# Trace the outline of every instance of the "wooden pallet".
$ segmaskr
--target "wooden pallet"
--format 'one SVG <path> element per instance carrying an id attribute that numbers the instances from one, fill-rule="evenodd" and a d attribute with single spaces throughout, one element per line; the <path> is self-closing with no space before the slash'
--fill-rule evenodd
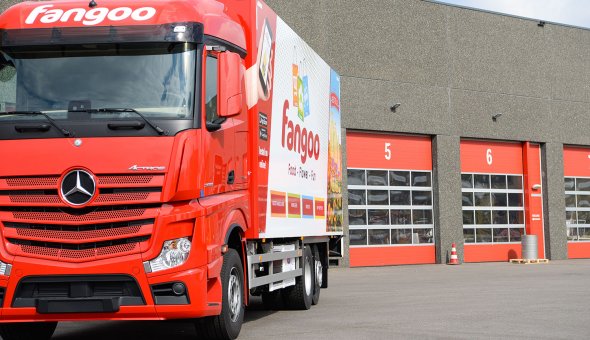
<path id="1" fill-rule="evenodd" d="M 547 259 L 512 259 L 511 258 L 510 263 L 527 264 L 534 264 L 547 263 L 550 261 Z"/>

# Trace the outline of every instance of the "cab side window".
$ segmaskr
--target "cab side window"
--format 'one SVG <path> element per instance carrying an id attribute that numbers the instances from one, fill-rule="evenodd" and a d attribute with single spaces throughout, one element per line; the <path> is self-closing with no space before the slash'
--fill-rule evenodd
<path id="1" fill-rule="evenodd" d="M 205 99 L 206 123 L 213 123 L 219 118 L 218 113 L 218 107 L 217 103 L 218 93 L 218 61 L 216 57 L 208 55 L 206 59 L 206 72 L 205 76 L 206 80 Z"/>

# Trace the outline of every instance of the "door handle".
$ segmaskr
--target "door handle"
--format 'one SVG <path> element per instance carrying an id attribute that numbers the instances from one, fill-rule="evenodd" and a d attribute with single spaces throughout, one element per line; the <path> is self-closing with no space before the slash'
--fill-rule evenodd
<path id="1" fill-rule="evenodd" d="M 234 170 L 231 170 L 228 175 L 227 185 L 228 184 L 234 184 L 235 177 L 235 173 Z"/>

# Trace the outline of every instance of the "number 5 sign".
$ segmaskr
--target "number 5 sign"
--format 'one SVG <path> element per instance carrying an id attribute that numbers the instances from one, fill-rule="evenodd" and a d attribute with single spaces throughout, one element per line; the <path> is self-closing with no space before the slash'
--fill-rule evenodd
<path id="1" fill-rule="evenodd" d="M 385 159 L 387 160 L 391 160 L 391 151 L 390 146 L 391 148 L 391 143 L 385 143 Z"/>
<path id="2" fill-rule="evenodd" d="M 359 132 L 347 132 L 346 142 L 347 154 L 347 163 L 349 168 L 398 169 L 432 170 L 432 144 L 430 136 L 415 136 L 373 133 Z"/>

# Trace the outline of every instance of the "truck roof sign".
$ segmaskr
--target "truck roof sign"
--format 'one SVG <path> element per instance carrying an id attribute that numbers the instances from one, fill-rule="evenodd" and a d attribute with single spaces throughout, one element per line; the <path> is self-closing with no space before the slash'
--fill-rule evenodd
<path id="1" fill-rule="evenodd" d="M 91 26 L 100 24 L 107 19 L 113 22 L 117 22 L 129 19 L 140 22 L 148 20 L 152 18 L 156 15 L 156 9 L 152 7 L 142 7 L 133 9 L 129 7 L 120 7 L 111 9 L 104 7 L 99 7 L 88 10 L 84 8 L 73 8 L 66 10 L 55 8 L 53 4 L 39 6 L 33 9 L 26 19 L 24 24 L 31 25 L 38 23 L 47 24 L 74 22 L 79 22 L 86 26 Z"/>
<path id="2" fill-rule="evenodd" d="M 0 31 L 38 29 L 63 29 L 73 27 L 111 27 L 151 26 L 185 23 L 197 23 L 203 25 L 202 33 L 211 36 L 227 41 L 245 51 L 246 47 L 246 35 L 238 19 L 238 13 L 233 10 L 227 11 L 228 3 L 208 0 L 152 0 L 148 1 L 126 0 L 99 0 L 97 7 L 90 7 L 87 1 L 75 0 L 53 0 L 40 2 L 26 1 L 16 4 L 0 14 Z M 83 36 L 89 32 L 82 30 L 76 34 Z"/>

